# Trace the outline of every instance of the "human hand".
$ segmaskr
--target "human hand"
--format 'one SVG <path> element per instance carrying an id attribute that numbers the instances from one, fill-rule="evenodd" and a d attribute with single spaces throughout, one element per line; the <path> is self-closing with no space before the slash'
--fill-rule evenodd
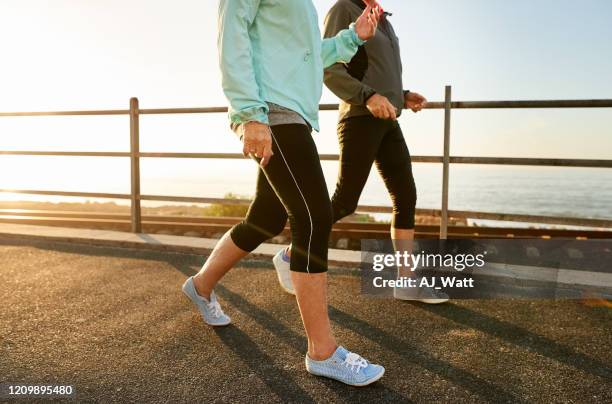
<path id="1" fill-rule="evenodd" d="M 261 168 L 266 167 L 273 155 L 272 148 L 271 128 L 267 125 L 256 121 L 252 121 L 243 124 L 242 127 L 243 134 L 242 138 L 243 144 L 243 153 L 246 157 L 250 155 L 261 159 L 260 164 Z"/>
<path id="2" fill-rule="evenodd" d="M 382 8 L 380 5 L 377 0 L 363 0 L 363 1 L 366 5 L 367 6 L 371 6 L 369 7 L 375 8 L 377 7 L 381 9 L 382 12 Z"/>
<path id="3" fill-rule="evenodd" d="M 368 109 L 376 118 L 382 119 L 386 119 L 397 120 L 397 114 L 396 109 L 387 98 L 379 94 L 375 94 L 369 98 L 366 105 Z"/>
<path id="4" fill-rule="evenodd" d="M 421 111 L 425 107 L 427 103 L 427 99 L 423 96 L 418 93 L 414 92 L 408 92 L 404 98 L 404 109 L 411 109 L 414 113 Z"/>
<path id="5" fill-rule="evenodd" d="M 355 31 L 361 40 L 366 41 L 374 37 L 376 32 L 379 20 L 382 13 L 382 9 L 378 6 L 374 7 L 368 5 L 364 10 L 355 23 Z"/>

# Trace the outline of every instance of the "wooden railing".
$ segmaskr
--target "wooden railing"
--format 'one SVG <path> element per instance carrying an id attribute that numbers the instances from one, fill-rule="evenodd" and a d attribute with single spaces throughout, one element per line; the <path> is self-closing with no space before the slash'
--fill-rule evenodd
<path id="1" fill-rule="evenodd" d="M 530 158 L 494 157 L 467 157 L 451 156 L 451 113 L 453 109 L 518 109 L 545 108 L 551 109 L 562 108 L 612 108 L 612 99 L 574 100 L 491 101 L 452 101 L 451 87 L 447 85 L 444 102 L 430 102 L 425 109 L 444 109 L 443 152 L 441 156 L 412 156 L 413 163 L 441 163 L 443 167 L 441 210 L 418 209 L 417 213 L 441 217 L 440 238 L 446 238 L 448 234 L 448 217 L 482 219 L 608 228 L 612 228 L 612 220 L 574 217 L 561 217 L 489 212 L 461 211 L 450 210 L 448 205 L 450 164 L 479 164 L 536 166 L 612 168 L 612 160 Z M 243 154 L 225 153 L 189 153 L 139 152 L 139 115 L 170 114 L 202 114 L 227 112 L 227 107 L 152 109 L 140 109 L 138 99 L 131 98 L 128 109 L 120 110 L 60 111 L 50 112 L 0 112 L 0 117 L 35 116 L 79 116 L 130 115 L 130 152 L 72 152 L 50 151 L 0 151 L 1 155 L 112 157 L 130 158 L 131 166 L 131 194 L 80 192 L 50 191 L 18 189 L 0 189 L 1 192 L 41 195 L 119 199 L 129 199 L 131 203 L 131 231 L 139 233 L 142 225 L 141 204 L 142 200 L 197 203 L 248 204 L 248 200 L 227 199 L 203 197 L 187 197 L 167 195 L 143 195 L 140 191 L 140 158 L 244 159 Z M 358 206 L 358 212 L 390 212 L 391 208 L 387 206 Z M 322 104 L 319 109 L 327 111 L 339 109 L 337 104 Z M 338 160 L 338 155 L 325 154 L 320 156 L 321 160 Z"/>

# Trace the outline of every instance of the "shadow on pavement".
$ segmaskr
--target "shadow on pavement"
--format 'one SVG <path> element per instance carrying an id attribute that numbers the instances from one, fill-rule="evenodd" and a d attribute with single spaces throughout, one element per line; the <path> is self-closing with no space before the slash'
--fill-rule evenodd
<path id="1" fill-rule="evenodd" d="M 612 370 L 609 365 L 574 350 L 546 337 L 537 334 L 506 321 L 453 304 L 430 306 L 413 304 L 418 308 L 524 348 L 574 368 L 579 369 L 606 380 L 612 379 Z M 486 400 L 494 402 L 520 401 L 512 393 L 465 370 L 458 368 L 421 350 L 398 337 L 385 331 L 334 306 L 330 306 L 330 318 L 340 326 L 377 344 L 396 355 L 402 361 L 424 368 Z M 313 401 L 313 397 L 298 384 L 293 373 L 274 365 L 269 355 L 256 344 L 247 333 L 234 326 L 221 330 L 215 330 L 222 342 L 230 349 L 279 397 L 293 397 L 302 401 Z M 186 254 L 85 245 L 37 241 L 7 240 L 0 238 L 1 243 L 7 245 L 31 245 L 43 249 L 84 255 L 135 258 L 165 262 L 186 276 L 192 276 L 204 261 L 204 257 Z M 306 338 L 239 294 L 220 284 L 217 289 L 220 296 L 302 356 L 306 350 Z M 398 402 L 408 402 L 408 398 L 384 384 L 384 379 L 367 389 L 355 389 L 330 380 L 315 379 L 340 397 L 347 400 L 379 402 L 381 398 Z M 260 266 L 255 263 L 245 261 L 241 266 Z"/>
<path id="2" fill-rule="evenodd" d="M 454 367 L 446 362 L 436 358 L 425 352 L 420 351 L 415 346 L 408 344 L 397 337 L 382 330 L 335 307 L 330 305 L 330 318 L 340 326 L 348 329 L 378 344 L 384 348 L 391 351 L 405 362 L 411 363 L 429 370 L 439 375 L 446 380 L 450 381 L 483 398 L 495 402 L 515 402 L 519 399 L 503 389 L 482 379 L 464 370 Z"/>
<path id="3" fill-rule="evenodd" d="M 272 332 L 297 352 L 305 352 L 307 345 L 307 340 L 304 336 L 299 334 L 292 330 L 282 323 L 277 320 L 267 312 L 259 308 L 255 305 L 251 303 L 240 295 L 230 290 L 223 285 L 218 284 L 215 289 L 217 294 L 230 303 L 236 308 L 267 329 Z"/>
<path id="4" fill-rule="evenodd" d="M 281 339 L 301 356 L 306 351 L 307 345 L 307 341 L 305 337 L 295 332 L 266 312 L 250 302 L 238 294 L 233 292 L 224 286 L 219 284 L 216 288 L 218 295 L 258 323 L 267 330 L 271 332 Z M 344 398 L 351 399 L 367 400 L 368 394 L 377 398 L 384 397 L 385 400 L 394 400 L 391 402 L 411 402 L 408 398 L 379 382 L 368 387 L 368 389 L 357 389 L 353 387 L 346 386 L 335 381 L 321 378 L 317 380 L 325 384 L 330 389 L 338 393 Z"/>
<path id="5" fill-rule="evenodd" d="M 284 400 L 308 403 L 314 402 L 313 398 L 293 380 L 292 374 L 274 365 L 271 357 L 259 349 L 259 348 L 246 333 L 234 326 L 220 328 L 215 328 L 214 331 L 225 345 L 239 356 L 246 365 L 280 398 Z"/>
<path id="6" fill-rule="evenodd" d="M 452 303 L 435 307 L 412 303 L 416 308 L 430 312 L 466 326 L 489 334 L 495 337 L 535 352 L 574 368 L 582 370 L 591 374 L 608 380 L 612 380 L 612 370 L 608 365 L 561 345 L 555 341 L 529 331 L 510 323 L 486 315 Z"/>

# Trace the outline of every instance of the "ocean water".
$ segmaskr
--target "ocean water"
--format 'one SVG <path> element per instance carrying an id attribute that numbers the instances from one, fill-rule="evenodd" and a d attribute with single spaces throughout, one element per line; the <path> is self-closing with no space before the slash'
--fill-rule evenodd
<path id="1" fill-rule="evenodd" d="M 483 165 L 451 165 L 449 207 L 453 210 L 463 210 L 589 218 L 612 219 L 612 170 L 587 168 L 528 167 Z M 72 158 L 69 164 L 59 164 L 61 157 L 41 157 L 3 156 L 0 161 L 0 188 L 9 189 L 35 189 L 92 192 L 129 193 L 129 162 L 125 159 L 100 159 Z M 258 166 L 249 161 L 240 160 L 143 159 L 141 163 L 142 179 L 141 190 L 143 194 L 212 197 L 222 197 L 229 193 L 249 197 L 253 195 Z M 418 192 L 417 207 L 439 209 L 441 205 L 441 186 L 442 172 L 440 164 L 414 164 L 414 174 Z M 390 205 L 390 199 L 377 172 L 373 168 L 359 203 L 370 205 Z M 0 193 L 0 200 L 79 200 L 83 199 Z M 322 162 L 330 196 L 334 192 L 337 170 L 337 162 Z M 168 203 L 144 201 L 145 206 L 154 206 Z M 12 172 L 22 172 L 19 176 L 6 175 Z"/>

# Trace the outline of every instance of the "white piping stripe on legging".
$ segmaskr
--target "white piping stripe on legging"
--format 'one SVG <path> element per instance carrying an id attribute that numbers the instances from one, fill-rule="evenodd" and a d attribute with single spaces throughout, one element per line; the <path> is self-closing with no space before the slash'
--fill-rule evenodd
<path id="1" fill-rule="evenodd" d="M 313 225 L 311 213 L 306 200 L 297 182 L 281 149 L 273 134 L 271 128 L 270 130 L 271 136 L 278 148 L 285 164 L 303 200 L 307 210 L 309 216 L 310 224 L 310 233 L 308 246 L 307 257 L 307 264 L 306 269 L 309 274 L 309 267 L 310 255 L 311 243 L 313 231 Z"/>

